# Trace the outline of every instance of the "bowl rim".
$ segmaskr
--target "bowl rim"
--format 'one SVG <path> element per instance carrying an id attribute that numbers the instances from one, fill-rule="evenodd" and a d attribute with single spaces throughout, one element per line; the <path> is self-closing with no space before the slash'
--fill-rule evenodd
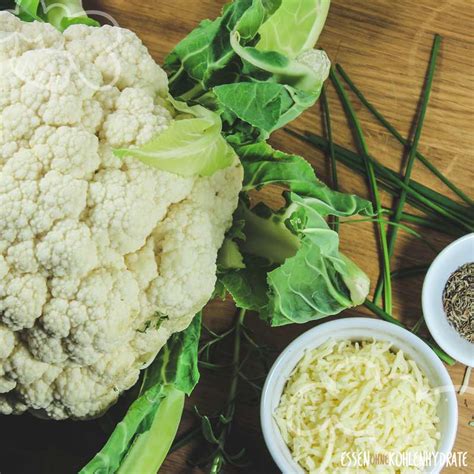
<path id="1" fill-rule="evenodd" d="M 474 365 L 474 345 L 460 336 L 454 328 L 449 324 L 443 308 L 438 312 L 433 311 L 433 296 L 431 292 L 432 286 L 436 284 L 437 278 L 443 271 L 443 263 L 448 261 L 451 255 L 456 252 L 458 248 L 471 243 L 474 247 L 474 233 L 469 233 L 453 241 L 442 250 L 431 263 L 423 281 L 422 294 L 422 308 L 425 321 L 430 333 L 441 348 L 452 357 L 459 362 L 465 365 L 470 366 Z M 466 263 L 474 261 L 474 256 L 467 253 L 465 259 L 464 263 Z M 445 318 L 441 319 L 438 317 L 441 312 Z"/>
<path id="2" fill-rule="evenodd" d="M 286 363 L 289 359 L 297 361 L 291 365 L 290 373 L 301 359 L 304 351 L 309 347 L 315 348 L 324 343 L 311 344 L 312 339 L 323 331 L 333 333 L 329 336 L 338 339 L 347 339 L 347 336 L 338 336 L 338 330 L 365 329 L 377 332 L 384 332 L 387 336 L 391 335 L 403 341 L 427 360 L 439 378 L 445 388 L 443 394 L 446 398 L 448 415 L 447 428 L 442 434 L 438 451 L 447 454 L 452 450 L 456 437 L 458 421 L 458 408 L 456 395 L 450 375 L 443 364 L 428 345 L 417 336 L 397 325 L 369 317 L 349 317 L 320 324 L 306 331 L 296 338 L 286 347 L 275 361 L 268 374 L 262 392 L 260 407 L 260 417 L 263 436 L 267 447 L 272 457 L 279 468 L 284 474 L 304 472 L 300 465 L 291 459 L 290 451 L 283 439 L 273 417 L 272 401 L 276 396 L 273 387 L 277 381 L 282 371 L 287 369 Z M 432 474 L 439 473 L 445 463 L 439 461 L 427 471 Z M 377 340 L 376 335 L 368 333 L 366 337 L 368 341 L 373 338 Z M 281 397 L 281 391 L 277 396 Z M 355 339 L 359 339 L 356 335 Z"/>

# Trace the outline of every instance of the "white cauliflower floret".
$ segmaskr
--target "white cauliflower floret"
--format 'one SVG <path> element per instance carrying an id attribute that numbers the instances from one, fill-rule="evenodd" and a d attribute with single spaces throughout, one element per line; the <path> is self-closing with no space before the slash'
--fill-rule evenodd
<path id="1" fill-rule="evenodd" d="M 166 95 L 167 89 L 167 78 L 165 73 L 150 57 L 145 47 L 134 33 L 125 29 L 107 26 L 92 29 L 83 25 L 78 25 L 67 29 L 64 33 L 66 42 L 65 49 L 84 64 L 94 64 L 102 75 L 103 83 L 111 86 L 115 86 L 121 90 L 130 87 L 137 87 L 152 93 Z"/>
<path id="2" fill-rule="evenodd" d="M 71 26 L 62 35 L 47 24 L 22 22 L 6 12 L 0 13 L 0 414 L 31 412 L 56 419 L 96 417 L 108 408 L 122 392 L 137 382 L 140 371 L 150 363 L 173 332 L 183 330 L 211 296 L 215 284 L 216 257 L 235 210 L 243 176 L 239 162 L 208 177 L 183 177 L 149 167 L 134 158 L 117 159 L 112 148 L 141 146 L 168 127 L 173 119 L 172 106 L 167 102 L 167 75 L 153 60 L 137 36 L 129 31 L 113 27 L 92 28 L 82 25 Z"/>
<path id="3" fill-rule="evenodd" d="M 91 232 L 88 226 L 81 222 L 70 219 L 60 221 L 40 240 L 37 246 L 37 257 L 43 268 L 54 276 L 62 276 L 71 275 L 81 277 L 93 270 L 97 265 L 98 261 L 96 247 L 91 237 Z"/>
<path id="4" fill-rule="evenodd" d="M 17 141 L 29 137 L 34 129 L 40 124 L 40 118 L 29 108 L 27 106 L 20 103 L 16 103 L 4 108 L 1 115 L 2 129 L 4 140 L 11 141 Z"/>
<path id="5" fill-rule="evenodd" d="M 11 331 L 3 325 L 0 324 L 0 340 L 2 341 L 2 345 L 0 347 L 0 361 L 6 359 L 12 352 L 16 342 L 16 337 L 15 333 Z"/>
<path id="6" fill-rule="evenodd" d="M 45 166 L 55 170 L 63 174 L 71 175 L 75 178 L 80 178 L 89 179 L 92 173 L 96 171 L 100 164 L 99 147 L 99 142 L 97 137 L 82 128 L 70 127 L 39 127 L 33 136 L 31 142 L 32 148 L 38 158 Z"/>
<path id="7" fill-rule="evenodd" d="M 0 314 L 2 314 L 1 321 L 7 326 L 13 330 L 17 330 L 30 328 L 34 325 L 35 321 L 41 314 L 43 306 L 47 298 L 47 287 L 46 280 L 41 274 L 22 274 L 11 271 L 2 279 L 0 290 Z"/>
<path id="8" fill-rule="evenodd" d="M 12 156 L 8 160 L 3 168 L 3 172 L 5 176 L 9 175 L 19 181 L 37 181 L 40 177 L 43 169 L 42 165 L 32 151 L 27 149 L 21 149 Z"/>
<path id="9" fill-rule="evenodd" d="M 35 247 L 32 240 L 27 240 L 8 247 L 6 259 L 12 269 L 16 270 L 19 273 L 29 273 L 33 274 L 38 272 L 39 266 L 36 256 Z"/>
<path id="10" fill-rule="evenodd" d="M 64 38 L 54 27 L 48 24 L 33 23 L 29 24 L 20 23 L 17 18 L 12 15 L 2 13 L 1 24 L 1 31 L 4 33 L 0 42 L 0 61 L 20 56 L 27 51 L 36 49 L 57 48 L 61 48 L 64 43 Z"/>
<path id="11" fill-rule="evenodd" d="M 53 223 L 58 220 L 70 218 L 77 219 L 86 207 L 88 186 L 86 181 L 74 178 L 69 174 L 61 174 L 55 170 L 51 170 L 40 180 L 40 194 L 38 204 L 38 216 L 36 229 L 47 228 L 51 228 Z"/>

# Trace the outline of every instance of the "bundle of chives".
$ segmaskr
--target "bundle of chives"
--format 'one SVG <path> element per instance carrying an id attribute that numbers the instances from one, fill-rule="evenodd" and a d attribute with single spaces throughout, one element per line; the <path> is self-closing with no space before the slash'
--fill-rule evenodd
<path id="1" fill-rule="evenodd" d="M 301 139 L 328 153 L 331 167 L 331 180 L 336 189 L 338 184 L 335 160 L 339 161 L 359 173 L 367 177 L 374 207 L 378 215 L 374 222 L 378 223 L 380 249 L 382 256 L 382 270 L 373 301 L 366 300 L 364 304 L 370 311 L 381 318 L 404 327 L 402 323 L 391 315 L 391 279 L 408 277 L 421 274 L 426 271 L 427 266 L 419 266 L 390 272 L 390 260 L 394 251 L 398 228 L 410 229 L 400 223 L 402 221 L 430 228 L 456 236 L 466 232 L 474 231 L 474 201 L 445 176 L 423 155 L 417 150 L 431 90 L 441 39 L 440 35 L 435 35 L 419 113 L 416 121 L 413 141 L 406 140 L 365 97 L 352 81 L 340 65 L 335 66 L 337 71 L 348 86 L 381 124 L 402 144 L 410 146 L 404 175 L 398 173 L 383 165 L 370 155 L 368 149 L 361 125 L 347 94 L 335 71 L 331 69 L 330 77 L 335 87 L 353 130 L 359 153 L 354 152 L 334 143 L 332 137 L 329 107 L 325 91 L 322 96 L 323 123 L 327 139 L 307 131 L 304 135 L 288 130 L 288 132 Z M 411 174 L 416 158 L 426 167 L 462 200 L 463 205 L 411 179 Z M 382 208 L 380 198 L 379 187 L 399 199 L 393 211 Z M 430 339 L 424 339 L 441 359 L 452 366 L 455 361 L 446 354 Z M 405 202 L 426 213 L 425 217 L 416 215 L 404 211 Z M 384 309 L 378 306 L 377 301 L 382 292 L 384 296 Z M 416 334 L 423 319 L 422 317 L 412 330 Z M 388 238 L 386 230 L 387 224 L 393 229 Z M 384 220 L 383 214 L 389 216 L 389 221 Z"/>

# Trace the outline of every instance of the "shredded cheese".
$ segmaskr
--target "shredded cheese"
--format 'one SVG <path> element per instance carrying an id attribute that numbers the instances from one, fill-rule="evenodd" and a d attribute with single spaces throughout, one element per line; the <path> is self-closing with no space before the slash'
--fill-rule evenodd
<path id="1" fill-rule="evenodd" d="M 420 468 L 370 463 L 350 469 L 346 467 L 354 453 L 371 453 L 373 459 L 381 459 L 380 455 L 435 452 L 439 439 L 437 410 L 439 391 L 431 388 L 425 376 L 414 361 L 407 359 L 401 350 L 393 351 L 390 343 L 372 341 L 360 342 L 330 340 L 325 344 L 311 351 L 306 351 L 287 382 L 274 416 L 283 438 L 295 459 L 307 473 L 341 473 L 346 472 L 373 473 L 412 473 L 421 472 Z"/>

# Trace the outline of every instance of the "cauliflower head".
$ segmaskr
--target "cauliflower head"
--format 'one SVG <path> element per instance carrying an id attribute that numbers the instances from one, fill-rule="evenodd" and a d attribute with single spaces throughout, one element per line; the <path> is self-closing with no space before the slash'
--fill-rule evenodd
<path id="1" fill-rule="evenodd" d="M 172 333 L 183 330 L 212 295 L 216 277 L 216 257 L 235 210 L 242 181 L 242 168 L 238 162 L 207 177 L 184 177 L 154 169 L 131 157 L 119 159 L 111 152 L 116 147 L 139 147 L 168 127 L 176 115 L 167 100 L 167 77 L 132 31 L 103 25 L 100 29 L 77 24 L 60 33 L 49 24 L 22 22 L 9 13 L 0 12 L 0 414 L 31 412 L 41 417 L 85 419 L 99 415 L 115 402 L 120 393 L 132 386 Z"/>

